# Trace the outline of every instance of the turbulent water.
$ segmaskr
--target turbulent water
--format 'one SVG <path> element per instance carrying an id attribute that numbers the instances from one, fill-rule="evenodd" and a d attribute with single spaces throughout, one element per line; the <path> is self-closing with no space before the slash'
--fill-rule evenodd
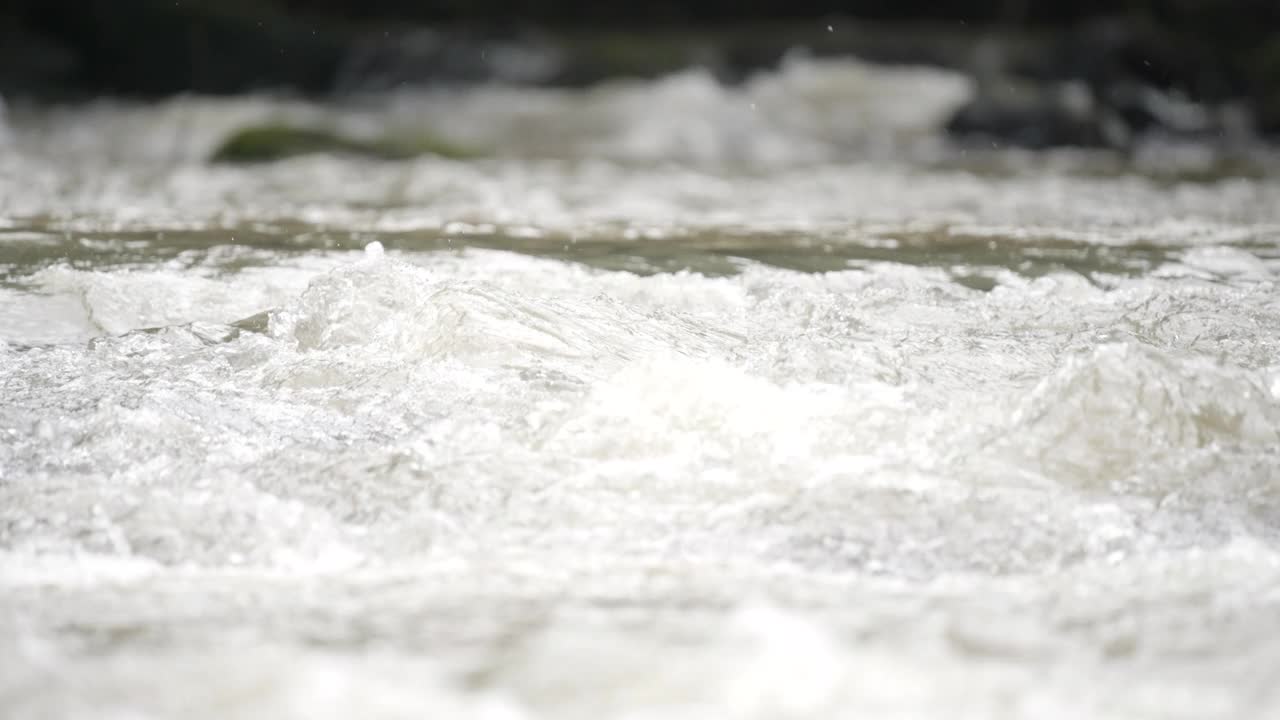
<path id="1" fill-rule="evenodd" d="M 0 144 L 0 716 L 8 718 L 1265 718 L 1280 716 L 1280 184 L 1267 174 L 1205 182 L 1203 148 L 1172 144 L 1137 154 L 1126 167 L 1084 154 L 1029 155 L 948 147 L 935 128 L 969 88 L 954 75 L 799 60 L 733 89 L 697 72 L 576 92 L 495 88 L 381 96 L 329 107 L 265 98 L 50 110 L 10 107 Z M 356 133 L 418 125 L 493 151 L 491 160 L 383 163 L 316 155 L 258 167 L 211 166 L 202 161 L 223 133 L 245 122 L 281 118 L 334 123 Z"/>

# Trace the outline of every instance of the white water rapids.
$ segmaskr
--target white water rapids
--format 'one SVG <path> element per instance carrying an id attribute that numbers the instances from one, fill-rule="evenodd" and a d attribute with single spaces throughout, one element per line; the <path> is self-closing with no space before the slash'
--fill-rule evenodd
<path id="1" fill-rule="evenodd" d="M 1172 175 L 1102 172 L 1088 155 L 959 154 L 934 129 L 968 87 L 946 73 L 798 60 L 735 89 L 696 73 L 577 92 L 494 88 L 378 98 L 340 108 L 261 98 L 44 110 L 10 106 L 0 149 L 0 718 L 1266 718 L 1280 716 L 1280 184 L 1269 176 L 1188 183 Z M 311 156 L 258 167 L 212 167 L 202 160 L 222 133 L 245 122 L 280 117 L 328 120 L 353 129 L 424 123 L 458 140 L 497 148 L 495 159 L 379 162 Z M 1195 147 L 1167 148 L 1142 162 L 1185 163 L 1198 163 Z"/>

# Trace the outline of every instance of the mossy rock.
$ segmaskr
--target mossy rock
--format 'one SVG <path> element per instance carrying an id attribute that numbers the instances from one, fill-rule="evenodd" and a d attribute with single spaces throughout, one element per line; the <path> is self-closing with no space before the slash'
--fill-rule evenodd
<path id="1" fill-rule="evenodd" d="M 211 156 L 211 162 L 234 163 L 264 163 L 302 155 L 317 154 L 346 155 L 385 160 L 397 160 L 429 155 L 458 159 L 477 157 L 479 153 L 425 133 L 407 137 L 358 139 L 325 129 L 284 125 L 262 125 L 244 128 L 234 132 L 221 143 Z"/>

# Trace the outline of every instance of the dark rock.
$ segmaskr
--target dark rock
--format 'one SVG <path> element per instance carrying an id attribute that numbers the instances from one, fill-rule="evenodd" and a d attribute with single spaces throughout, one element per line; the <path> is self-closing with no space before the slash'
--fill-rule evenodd
<path id="1" fill-rule="evenodd" d="M 1090 91 L 1082 84 L 1065 84 L 1047 87 L 1007 79 L 1000 82 L 982 83 L 974 99 L 956 111 L 946 125 L 947 132 L 954 137 L 965 140 L 979 140 L 1032 149 L 1042 149 L 1064 146 L 1099 147 L 1123 144 L 1128 138 L 1114 122 L 1108 123 L 1097 111 Z"/>
<path id="2" fill-rule="evenodd" d="M 1259 126 L 1265 127 L 1271 90 L 1280 84 L 1266 79 L 1268 60 L 1263 54 L 1237 48 L 1223 31 L 1204 33 L 1184 20 L 1160 25 L 1150 15 L 1094 19 L 1053 35 L 1028 34 L 999 37 L 977 45 L 968 66 L 979 82 L 980 91 L 975 100 L 959 110 L 947 126 L 954 137 L 986 136 L 1024 147 L 1075 146 L 1129 148 L 1135 140 L 1150 134 L 1205 139 L 1235 134 L 1236 122 L 1228 117 L 1240 106 L 1251 107 Z M 1243 49 L 1256 42 L 1256 34 L 1240 26 L 1238 38 Z M 1063 87 L 1088 102 L 1064 102 Z M 1210 18 L 1229 27 L 1241 18 L 1226 22 L 1225 11 Z M 1004 90 L 1012 77 L 1018 92 Z"/>

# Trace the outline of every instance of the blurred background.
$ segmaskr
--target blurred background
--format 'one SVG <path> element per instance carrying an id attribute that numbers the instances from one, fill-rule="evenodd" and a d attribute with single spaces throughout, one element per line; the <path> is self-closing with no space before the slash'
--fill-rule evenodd
<path id="1" fill-rule="evenodd" d="M 1208 136 L 1280 133 L 1280 5 L 1270 0 L 966 0 L 944 3 L 921 0 L 762 0 L 754 2 L 660 0 L 623 6 L 580 0 L 528 1 L 284 0 L 8 0 L 0 8 L 0 94 L 4 99 L 67 102 L 103 96 L 159 98 L 182 93 L 231 94 L 268 90 L 323 98 L 393 88 L 498 82 L 517 85 L 582 87 L 617 78 L 653 78 L 687 67 L 704 67 L 723 83 L 738 83 L 778 65 L 788 53 L 856 57 L 879 63 L 937 66 L 966 73 L 976 81 L 977 92 L 948 118 L 946 129 L 954 137 L 984 136 L 1025 147 L 1078 146 L 1126 147 L 1145 132 Z"/>

